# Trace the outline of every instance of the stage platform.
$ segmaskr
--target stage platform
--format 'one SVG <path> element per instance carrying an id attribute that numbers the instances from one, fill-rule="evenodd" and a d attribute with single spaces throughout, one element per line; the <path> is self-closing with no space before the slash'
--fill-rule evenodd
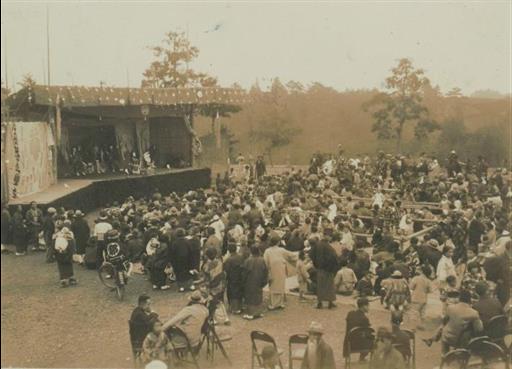
<path id="1" fill-rule="evenodd" d="M 85 212 L 91 211 L 114 201 L 122 201 L 129 196 L 140 197 L 149 195 L 157 189 L 164 194 L 172 192 L 182 192 L 194 189 L 211 187 L 211 170 L 207 168 L 186 168 L 184 169 L 158 169 L 155 173 L 146 175 L 114 175 L 98 177 L 70 179 L 59 179 L 57 183 L 43 191 L 18 198 L 9 200 L 9 207 L 20 205 L 27 208 L 31 202 L 35 201 L 44 208 L 51 207 L 63 207 L 67 209 L 79 209 Z"/>

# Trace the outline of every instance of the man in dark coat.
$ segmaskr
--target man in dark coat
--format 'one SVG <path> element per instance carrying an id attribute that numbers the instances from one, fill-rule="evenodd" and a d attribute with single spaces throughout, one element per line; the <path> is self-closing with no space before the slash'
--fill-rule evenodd
<path id="1" fill-rule="evenodd" d="M 318 242 L 314 242 L 310 252 L 310 257 L 317 272 L 317 308 L 323 308 L 322 301 L 328 301 L 328 308 L 332 308 L 335 307 L 334 302 L 336 299 L 336 293 L 334 283 L 334 278 L 338 270 L 337 257 L 336 253 L 332 246 L 329 243 L 325 238 Z"/>
<path id="2" fill-rule="evenodd" d="M 56 209 L 52 207 L 47 209 L 47 212 L 43 219 L 42 225 L 43 235 L 45 242 L 47 250 L 46 257 L 46 261 L 49 263 L 55 261 L 53 244 L 53 236 L 55 232 L 55 222 L 54 218 L 56 213 Z"/>
<path id="3" fill-rule="evenodd" d="M 262 156 L 258 156 L 257 160 L 255 164 L 256 174 L 256 178 L 259 179 L 260 179 L 265 175 L 266 171 L 266 165 L 264 161 Z"/>
<path id="4" fill-rule="evenodd" d="M 230 255 L 224 263 L 224 270 L 226 274 L 227 284 L 227 296 L 231 312 L 235 314 L 239 314 L 241 310 L 241 304 L 243 296 L 243 269 L 244 257 L 237 252 L 237 247 L 236 243 L 228 243 L 228 250 Z"/>
<path id="5" fill-rule="evenodd" d="M 149 295 L 140 295 L 138 299 L 138 305 L 132 312 L 129 323 L 129 332 L 133 355 L 137 359 L 142 350 L 142 345 L 146 336 L 151 330 L 153 322 L 158 318 L 157 314 L 151 311 L 151 301 Z"/>
<path id="6" fill-rule="evenodd" d="M 192 269 L 190 264 L 191 258 L 189 243 L 187 239 L 185 238 L 186 234 L 184 229 L 180 228 L 176 231 L 176 238 L 172 240 L 169 250 L 169 259 L 173 267 L 178 287 L 180 292 L 185 292 L 186 289 L 193 289 L 192 282 L 192 276 L 190 272 Z"/>
<path id="7" fill-rule="evenodd" d="M 312 322 L 308 331 L 308 342 L 305 350 L 304 359 L 302 360 L 301 369 L 335 369 L 335 363 L 333 351 L 329 344 L 327 344 L 323 338 L 324 331 L 322 326 L 320 323 Z"/>
<path id="8" fill-rule="evenodd" d="M 75 213 L 75 217 L 73 222 L 71 228 L 75 237 L 76 247 L 76 253 L 80 255 L 85 254 L 85 248 L 88 242 L 90 235 L 91 231 L 88 222 L 85 220 L 84 215 L 79 209 Z"/>
<path id="9" fill-rule="evenodd" d="M 369 328 L 370 324 L 369 320 L 367 316 L 369 309 L 369 302 L 367 298 L 359 298 L 357 301 L 357 310 L 350 311 L 347 315 L 346 320 L 346 330 L 344 342 L 343 347 L 343 356 L 345 357 L 349 356 L 348 347 L 348 338 L 350 331 L 354 328 L 358 327 Z M 373 342 L 373 337 L 362 336 L 360 337 L 356 337 L 352 339 L 351 344 L 351 349 L 362 349 L 362 348 L 370 350 Z M 366 353 L 360 353 L 360 359 L 363 360 L 367 355 Z"/>
<path id="10" fill-rule="evenodd" d="M 244 315 L 244 319 L 252 320 L 253 318 L 261 317 L 263 309 L 263 288 L 268 282 L 268 271 L 264 259 L 261 257 L 259 248 L 254 245 L 251 249 L 251 256 L 247 259 L 245 261 L 243 265 L 244 281 L 244 300 L 247 307 L 246 314 Z"/>

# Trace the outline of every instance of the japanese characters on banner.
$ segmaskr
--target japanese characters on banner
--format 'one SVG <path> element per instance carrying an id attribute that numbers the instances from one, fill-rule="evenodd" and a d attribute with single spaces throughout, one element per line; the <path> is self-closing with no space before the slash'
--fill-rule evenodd
<path id="1" fill-rule="evenodd" d="M 46 189 L 56 182 L 55 173 L 53 169 L 53 161 L 51 147 L 54 143 L 48 122 L 7 122 L 6 126 L 5 141 L 5 156 L 4 158 L 10 198 L 19 198 Z"/>

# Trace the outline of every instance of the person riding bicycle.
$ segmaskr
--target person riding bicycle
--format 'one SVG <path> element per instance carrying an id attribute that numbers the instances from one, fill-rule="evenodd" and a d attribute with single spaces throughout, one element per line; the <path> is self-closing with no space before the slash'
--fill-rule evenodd
<path id="1" fill-rule="evenodd" d="M 119 230 L 113 229 L 108 231 L 105 235 L 105 239 L 106 245 L 104 252 L 104 260 L 114 266 L 116 272 L 124 272 L 126 277 L 130 275 L 131 265 L 126 255 L 126 250 L 123 244 L 120 240 L 120 235 Z"/>

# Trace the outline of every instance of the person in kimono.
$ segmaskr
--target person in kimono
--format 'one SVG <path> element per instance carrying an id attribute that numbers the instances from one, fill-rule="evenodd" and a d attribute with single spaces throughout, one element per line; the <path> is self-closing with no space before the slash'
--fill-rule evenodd
<path id="1" fill-rule="evenodd" d="M 270 302 L 269 310 L 281 309 L 285 307 L 284 299 L 286 288 L 285 284 L 287 273 L 287 262 L 295 264 L 297 259 L 297 253 L 289 251 L 283 248 L 279 247 L 282 238 L 275 232 L 271 232 L 269 239 L 270 247 L 265 250 L 263 257 L 269 272 Z"/>
<path id="2" fill-rule="evenodd" d="M 264 260 L 260 255 L 260 249 L 256 246 L 252 246 L 251 251 L 251 256 L 245 260 L 243 265 L 244 297 L 244 301 L 246 305 L 246 310 L 243 319 L 252 320 L 256 318 L 262 317 L 263 305 L 263 289 L 268 281 L 268 270 Z"/>
<path id="3" fill-rule="evenodd" d="M 76 285 L 77 282 L 74 276 L 73 263 L 73 255 L 75 252 L 75 241 L 73 233 L 69 229 L 70 224 L 65 224 L 71 222 L 67 221 L 64 222 L 60 221 L 56 225 L 56 232 L 54 236 L 54 242 L 53 246 L 56 253 L 54 253 L 58 268 L 61 287 L 68 287 L 68 285 Z"/>
<path id="4" fill-rule="evenodd" d="M 236 314 L 241 314 L 241 305 L 243 297 L 243 267 L 244 259 L 242 255 L 237 252 L 237 247 L 236 243 L 229 243 L 228 246 L 229 256 L 224 263 L 224 270 L 226 274 L 227 284 L 227 297 L 231 313 Z"/>

